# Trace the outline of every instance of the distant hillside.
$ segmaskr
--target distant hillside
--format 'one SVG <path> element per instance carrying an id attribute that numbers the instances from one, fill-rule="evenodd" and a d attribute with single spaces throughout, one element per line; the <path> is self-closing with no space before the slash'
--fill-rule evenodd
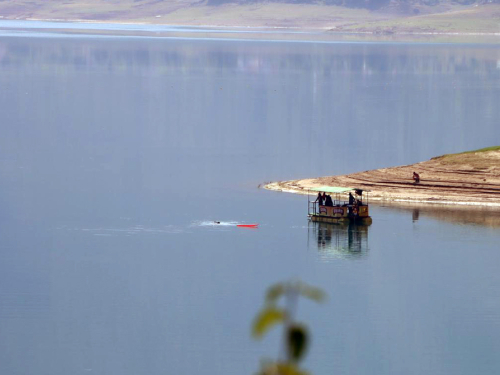
<path id="1" fill-rule="evenodd" d="M 237 4 L 241 5 L 250 4 L 259 4 L 272 2 L 277 3 L 299 4 L 318 5 L 328 5 L 343 6 L 353 8 L 379 9 L 383 7 L 392 5 L 393 6 L 408 7 L 421 5 L 430 6 L 436 6 L 440 4 L 453 2 L 457 4 L 464 5 L 495 3 L 500 3 L 500 0 L 483 0 L 479 1 L 475 0 L 422 0 L 207 0 L 207 5 Z"/>
<path id="2" fill-rule="evenodd" d="M 384 6 L 390 3 L 397 4 L 403 4 L 416 5 L 420 4 L 432 6 L 442 3 L 454 2 L 463 5 L 479 4 L 496 3 L 500 3 L 500 0 L 491 0 L 493 1 L 483 0 L 479 1 L 475 0 L 452 0 L 454 1 L 446 0 L 206 0 L 207 5 L 237 4 L 242 5 L 254 4 L 271 3 L 303 4 L 314 5 L 331 5 L 352 7 L 365 8 L 372 8 Z M 200 1 L 202 4 L 204 1 Z"/>
<path id="3" fill-rule="evenodd" d="M 152 23 L 160 24 L 228 26 L 313 28 L 335 31 L 372 33 L 379 34 L 406 33 L 417 34 L 422 33 L 495 34 L 500 33 L 500 0 L 475 1 L 471 0 L 265 0 L 68 0 L 0 0 L 0 19 L 29 19 Z"/>

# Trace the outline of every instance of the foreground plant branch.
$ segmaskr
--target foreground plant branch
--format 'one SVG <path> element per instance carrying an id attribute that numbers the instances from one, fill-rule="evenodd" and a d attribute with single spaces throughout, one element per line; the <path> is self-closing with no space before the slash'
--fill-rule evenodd
<path id="1" fill-rule="evenodd" d="M 252 334 L 254 338 L 260 339 L 274 326 L 278 324 L 283 324 L 283 338 L 280 358 L 276 361 L 272 360 L 263 361 L 259 375 L 305 375 L 309 373 L 299 368 L 299 362 L 304 358 L 308 348 L 310 339 L 310 335 L 307 327 L 304 323 L 298 322 L 295 318 L 298 306 L 298 300 L 300 296 L 310 299 L 317 302 L 322 302 L 325 298 L 325 294 L 321 289 L 310 286 L 300 281 L 289 281 L 271 286 L 266 293 L 265 304 L 254 320 L 252 328 Z M 284 306 L 280 306 L 278 303 L 282 296 L 284 301 Z"/>

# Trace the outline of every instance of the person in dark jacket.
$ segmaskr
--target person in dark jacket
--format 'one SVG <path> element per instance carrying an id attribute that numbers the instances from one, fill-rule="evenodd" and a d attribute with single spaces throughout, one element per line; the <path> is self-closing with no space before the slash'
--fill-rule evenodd
<path id="1" fill-rule="evenodd" d="M 325 206 L 333 207 L 331 206 L 333 206 L 333 202 L 331 197 L 332 196 L 328 195 L 327 194 L 325 202 Z"/>
<path id="2" fill-rule="evenodd" d="M 319 192 L 317 198 L 315 202 L 318 202 L 319 205 L 323 205 L 324 201 L 322 196 L 321 193 L 322 192 Z"/>
<path id="3" fill-rule="evenodd" d="M 349 205 L 353 205 L 355 203 L 355 199 L 353 195 L 351 194 L 353 193 L 349 193 Z"/>

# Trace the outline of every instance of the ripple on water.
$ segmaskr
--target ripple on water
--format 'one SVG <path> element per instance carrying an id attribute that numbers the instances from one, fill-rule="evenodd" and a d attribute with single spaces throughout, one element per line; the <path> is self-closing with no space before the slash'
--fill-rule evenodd
<path id="1" fill-rule="evenodd" d="M 129 236 L 141 234 L 149 234 L 153 235 L 160 234 L 177 234 L 186 232 L 187 231 L 183 228 L 171 225 L 168 225 L 160 227 L 151 227 L 140 225 L 136 225 L 131 227 L 118 228 L 114 227 L 108 228 L 104 227 L 94 228 L 66 227 L 59 227 L 55 229 L 62 230 L 73 231 L 88 232 L 95 236 L 120 236 L 122 235 Z"/>
<path id="2" fill-rule="evenodd" d="M 241 223 L 234 221 L 209 221 L 205 220 L 203 221 L 194 221 L 191 225 L 191 226 L 198 227 L 222 227 L 235 226 Z"/>

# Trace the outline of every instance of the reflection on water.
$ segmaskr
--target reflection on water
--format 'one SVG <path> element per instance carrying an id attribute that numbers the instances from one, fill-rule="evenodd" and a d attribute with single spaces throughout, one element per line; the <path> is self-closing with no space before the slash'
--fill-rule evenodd
<path id="1" fill-rule="evenodd" d="M 251 160 L 256 165 L 245 172 L 245 178 L 252 174 L 253 182 L 346 173 L 420 161 L 441 154 L 488 146 L 498 127 L 500 71 L 497 67 L 500 51 L 489 47 L 477 47 L 406 45 L 346 44 L 332 45 L 279 43 L 224 43 L 211 41 L 113 40 L 62 40 L 0 37 L 0 85 L 6 89 L 1 93 L 0 109 L 11 126 L 4 130 L 0 147 L 14 155 L 20 149 L 19 144 L 56 142 L 55 159 L 61 154 L 85 155 L 74 162 L 93 172 L 106 168 L 113 171 L 123 168 L 121 161 L 130 157 L 134 166 L 153 165 L 149 159 L 163 160 L 181 155 L 232 160 L 237 156 Z M 223 169 L 236 170 L 231 164 L 224 168 L 200 169 L 216 181 L 236 177 Z M 331 165 L 318 162 L 318 158 L 342 161 Z M 343 139 L 331 148 L 331 139 Z M 189 183 L 184 176 L 173 176 Z M 119 142 L 128 143 L 123 147 L 116 147 Z M 423 122 L 421 113 L 427 113 Z"/>
<path id="2" fill-rule="evenodd" d="M 418 221 L 420 213 L 420 210 L 418 208 L 414 208 L 416 209 L 413 209 L 412 214 L 412 221 L 414 222 Z"/>
<path id="3" fill-rule="evenodd" d="M 398 202 L 396 203 L 384 203 L 383 207 L 387 207 L 391 209 L 411 212 L 412 221 L 416 222 L 423 217 L 426 217 L 456 224 L 467 225 L 479 225 L 494 228 L 500 227 L 500 209 L 492 207 L 482 207 L 456 206 L 436 204 L 414 203 L 405 202 L 403 203 Z"/>
<path id="4" fill-rule="evenodd" d="M 347 225 L 316 222 L 310 222 L 308 227 L 310 240 L 311 238 L 315 240 L 320 258 L 324 261 L 341 258 L 357 258 L 366 255 L 369 249 L 368 242 L 368 233 L 369 227 L 365 225 L 359 225 L 351 223 Z M 310 241 L 310 247 L 312 242 Z"/>

